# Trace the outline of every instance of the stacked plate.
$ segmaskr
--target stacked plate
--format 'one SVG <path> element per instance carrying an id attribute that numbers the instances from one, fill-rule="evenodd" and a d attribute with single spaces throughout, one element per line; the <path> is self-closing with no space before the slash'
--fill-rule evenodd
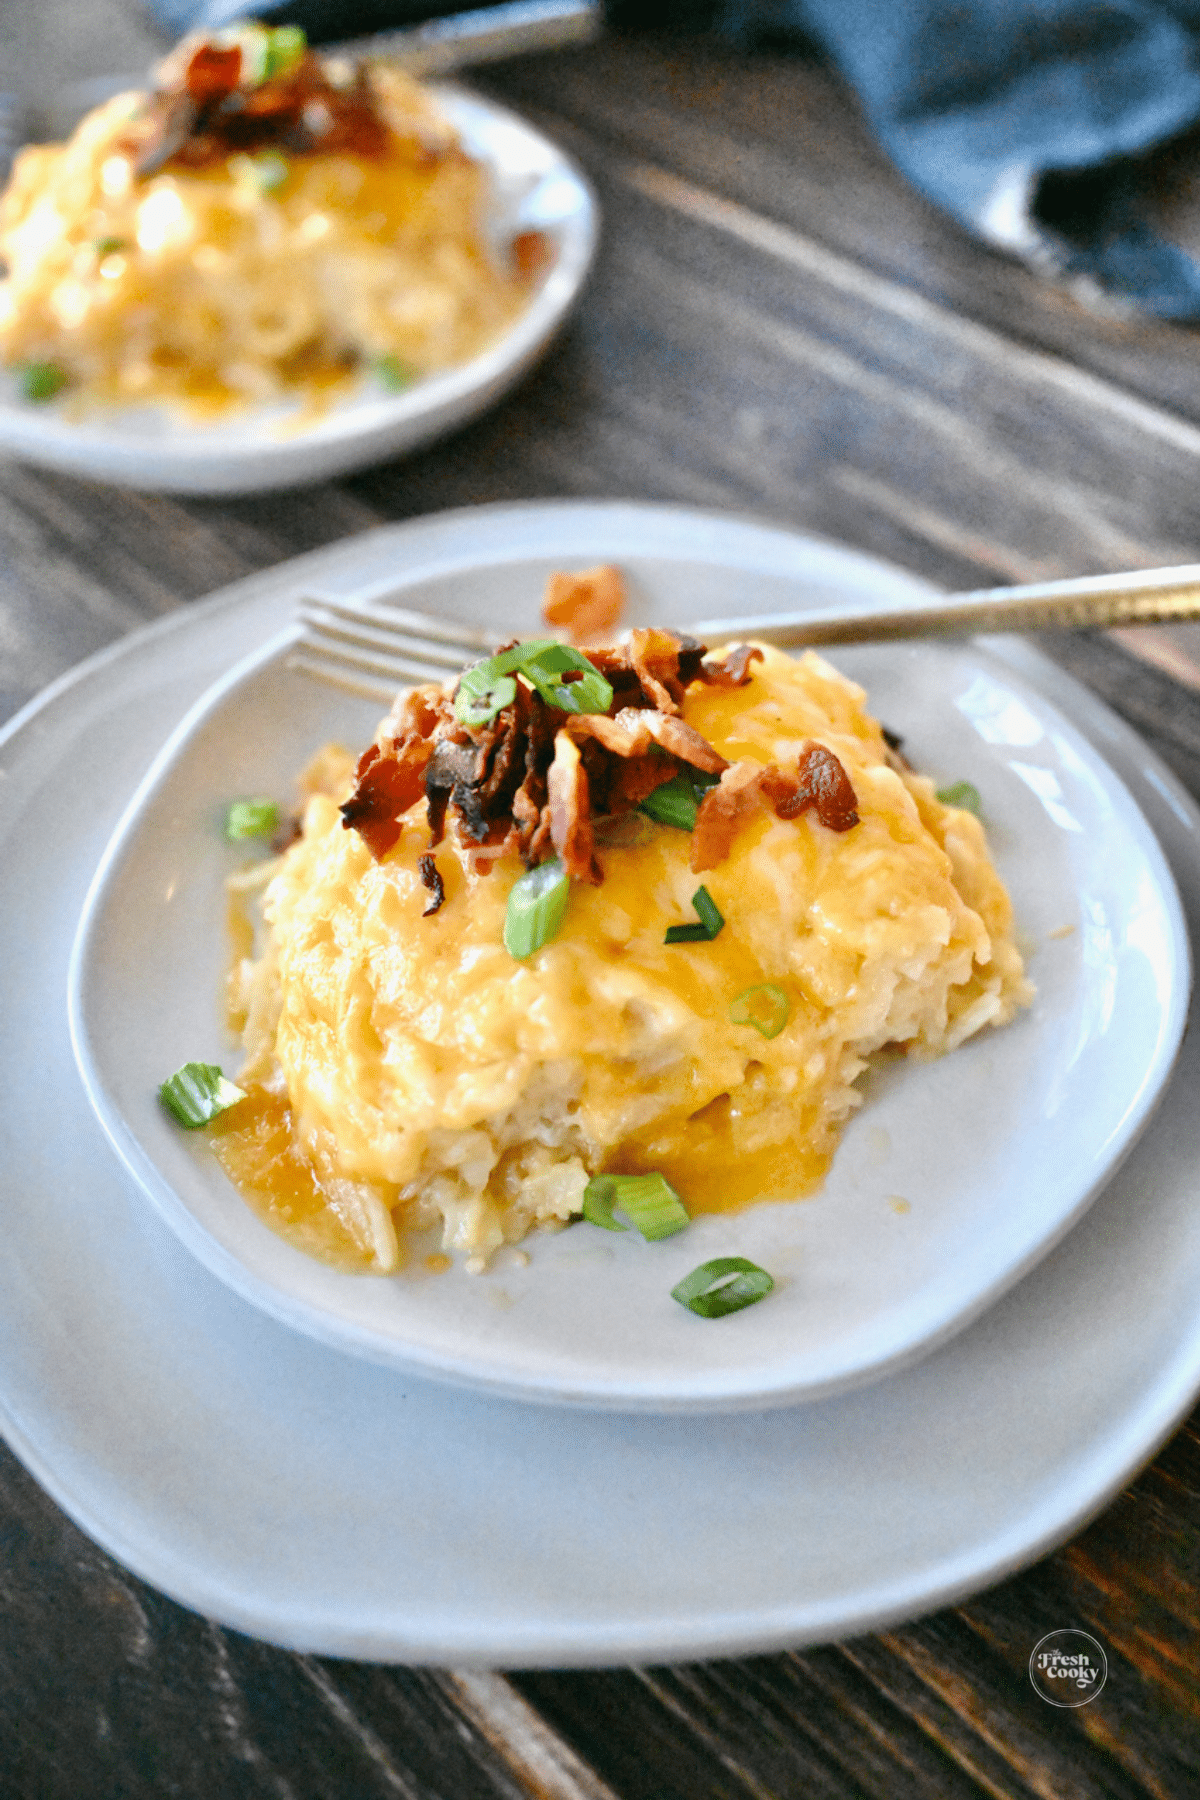
<path id="1" fill-rule="evenodd" d="M 1200 901 L 1197 818 L 1189 800 L 1134 735 L 1037 653 L 1009 640 L 838 653 L 917 765 L 943 783 L 966 777 L 984 793 L 990 840 L 1025 937 L 1038 997 L 1028 1016 L 937 1063 L 875 1075 L 819 1197 L 696 1220 L 684 1239 L 651 1245 L 582 1228 L 529 1242 L 527 1267 L 502 1253 L 488 1275 L 366 1281 L 309 1262 L 262 1227 L 195 1143 L 170 1129 L 153 1098 L 162 1073 L 193 1057 L 221 1061 L 222 884 L 232 859 L 218 826 L 230 794 L 286 791 L 319 743 L 367 741 L 376 716 L 285 669 L 284 646 L 299 596 L 402 594 L 404 605 L 530 633 L 548 571 L 605 560 L 626 570 L 637 619 L 652 622 L 924 594 L 912 579 L 852 553 L 750 522 L 649 506 L 567 505 L 488 508 L 383 530 L 250 580 L 89 664 L 15 723 L 3 745 L 0 880 L 16 940 L 39 945 L 7 978 L 10 1207 L 0 1347 L 6 1430 L 17 1451 L 83 1528 L 149 1581 L 224 1622 L 288 1645 L 365 1657 L 533 1665 L 730 1653 L 841 1636 L 941 1603 L 1010 1570 L 1074 1529 L 1154 1450 L 1200 1387 L 1200 1243 L 1187 1174 L 1200 1129 L 1187 1097 L 1196 1051 L 1183 1048 L 1191 973 L 1184 909 Z M 717 1322 L 695 1319 L 668 1299 L 680 1273 L 718 1254 L 747 1255 L 777 1276 L 769 1302 Z M 68 974 L 77 1069 L 61 1017 Z"/>

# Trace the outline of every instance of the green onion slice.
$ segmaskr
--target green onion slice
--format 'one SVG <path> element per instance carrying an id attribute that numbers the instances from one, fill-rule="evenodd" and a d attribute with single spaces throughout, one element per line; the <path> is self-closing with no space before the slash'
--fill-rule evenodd
<path id="1" fill-rule="evenodd" d="M 689 942 L 713 941 L 726 923 L 707 890 L 702 884 L 693 896 L 692 903 L 698 915 L 699 922 L 668 927 L 664 940 L 667 945 Z"/>
<path id="2" fill-rule="evenodd" d="M 35 402 L 44 402 L 50 400 L 67 384 L 67 375 L 59 365 L 51 362 L 31 362 L 18 369 L 18 377 L 21 393 L 25 399 Z"/>
<path id="3" fill-rule="evenodd" d="M 689 831 L 694 830 L 699 803 L 705 789 L 716 784 L 720 777 L 695 769 L 687 774 L 681 773 L 654 790 L 640 805 L 640 810 L 659 823 Z"/>
<path id="4" fill-rule="evenodd" d="M 180 1125 L 188 1129 L 198 1128 L 246 1097 L 245 1092 L 224 1077 L 220 1066 L 203 1063 L 191 1062 L 184 1065 L 159 1087 L 159 1100 Z"/>
<path id="5" fill-rule="evenodd" d="M 690 1217 L 676 1192 L 658 1171 L 640 1176 L 618 1175 L 602 1175 L 592 1178 L 585 1189 L 583 1200 L 583 1216 L 592 1223 L 609 1230 L 620 1231 L 628 1229 L 613 1217 L 614 1208 L 619 1208 L 647 1241 L 654 1241 L 674 1234 L 688 1227 Z"/>
<path id="6" fill-rule="evenodd" d="M 227 166 L 234 180 L 256 189 L 261 193 L 270 193 L 282 186 L 288 178 L 290 171 L 286 158 L 274 151 L 266 151 L 254 156 L 239 154 L 229 157 Z"/>
<path id="7" fill-rule="evenodd" d="M 699 1266 L 672 1288 L 671 1294 L 680 1304 L 702 1317 L 718 1317 L 741 1310 L 765 1297 L 775 1287 L 771 1274 L 743 1257 L 725 1257 L 711 1260 Z"/>
<path id="8" fill-rule="evenodd" d="M 102 260 L 127 248 L 127 240 L 117 237 L 111 236 L 95 240 L 94 249 L 98 258 Z"/>
<path id="9" fill-rule="evenodd" d="M 732 1023 L 751 1026 L 768 1039 L 774 1038 L 782 1031 L 789 1017 L 790 1007 L 785 990 L 776 984 L 763 984 L 746 988 L 729 1006 L 729 1018 Z"/>
<path id="10" fill-rule="evenodd" d="M 967 810 L 979 817 L 982 810 L 982 800 L 979 790 L 969 781 L 962 780 L 936 791 L 936 797 L 942 804 Z"/>
<path id="11" fill-rule="evenodd" d="M 612 704 L 613 692 L 609 683 L 579 651 L 551 639 L 523 642 L 466 670 L 460 681 L 455 700 L 455 713 L 461 724 L 484 725 L 515 698 L 515 677 L 523 676 L 547 704 L 569 713 L 605 713 Z M 561 679 L 569 671 L 580 677 L 568 684 Z"/>
<path id="12" fill-rule="evenodd" d="M 276 803 L 269 799 L 257 798 L 233 802 L 227 809 L 224 832 L 226 839 L 231 842 L 270 836 L 278 825 L 279 809 Z"/>
<path id="13" fill-rule="evenodd" d="M 302 59 L 307 49 L 306 33 L 302 28 L 294 26 L 282 26 L 268 29 L 263 79 L 268 80 L 285 73 Z"/>
<path id="14" fill-rule="evenodd" d="M 401 392 L 410 387 L 417 380 L 418 371 L 394 354 L 387 354 L 377 359 L 374 366 L 377 375 L 382 385 L 391 392 Z"/>
<path id="15" fill-rule="evenodd" d="M 523 961 L 552 939 L 560 929 L 566 912 L 569 897 L 570 881 L 561 861 L 557 857 L 527 872 L 516 881 L 509 893 L 504 930 L 504 944 L 512 957 Z"/>

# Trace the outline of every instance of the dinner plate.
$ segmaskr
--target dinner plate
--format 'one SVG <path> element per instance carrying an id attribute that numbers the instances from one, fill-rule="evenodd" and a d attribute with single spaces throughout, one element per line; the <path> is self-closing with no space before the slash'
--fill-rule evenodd
<path id="1" fill-rule="evenodd" d="M 215 494 L 251 492 L 318 481 L 421 447 L 487 409 L 535 365 L 580 295 L 596 246 L 599 213 L 591 189 L 572 159 L 521 117 L 458 86 L 432 84 L 432 90 L 461 135 L 465 148 L 492 172 L 492 204 L 487 227 L 499 254 L 518 232 L 541 229 L 553 243 L 554 260 L 526 310 L 501 339 L 465 364 L 430 376 L 400 394 L 386 394 L 369 378 L 319 417 L 304 420 L 302 400 L 259 407 L 210 423 L 194 422 L 164 407 L 127 407 L 72 415 L 68 399 L 35 405 L 20 398 L 12 372 L 0 369 L 0 449 L 23 459 L 100 480 L 156 491 Z"/>
<path id="2" fill-rule="evenodd" d="M 1121 781 L 1049 700 L 976 644 L 869 647 L 838 655 L 919 766 L 943 782 L 968 777 L 983 794 L 998 865 L 1012 895 L 1038 991 L 1031 1010 L 1002 1031 L 986 1031 L 944 1060 L 876 1068 L 819 1195 L 696 1218 L 686 1232 L 656 1244 L 582 1223 L 563 1233 L 536 1232 L 478 1276 L 457 1265 L 433 1279 L 421 1263 L 389 1279 L 341 1273 L 306 1256 L 272 1233 L 239 1197 L 200 1133 L 182 1132 L 157 1103 L 159 1082 L 190 1059 L 236 1067 L 238 1055 L 218 1019 L 228 957 L 223 880 L 247 858 L 220 838 L 229 799 L 254 792 L 290 798 L 296 774 L 331 737 L 358 748 L 371 741 L 381 707 L 346 699 L 286 668 L 288 633 L 220 680 L 181 724 L 144 779 L 108 849 L 84 911 L 70 984 L 73 1031 L 83 1080 L 110 1141 L 165 1220 L 212 1272 L 276 1318 L 332 1346 L 391 1366 L 527 1399 L 633 1409 L 724 1409 L 796 1402 L 859 1384 L 924 1353 L 977 1315 L 1051 1247 L 1079 1216 L 1143 1127 L 1171 1069 L 1186 1019 L 1190 971 L 1186 931 L 1173 881 L 1156 839 Z M 664 622 L 804 602 L 823 578 L 813 552 L 799 559 L 787 537 L 739 543 L 698 569 L 688 530 L 633 512 L 624 528 L 598 527 L 566 560 L 616 559 L 630 584 L 634 622 Z M 440 553 L 397 563 L 388 586 L 403 605 L 531 636 L 556 548 L 535 533 L 510 535 L 502 553 L 474 532 L 450 533 Z M 670 1289 L 697 1264 L 722 1255 L 746 1256 L 776 1277 L 770 1299 L 732 1318 L 701 1321 L 671 1300 Z"/>
<path id="3" fill-rule="evenodd" d="M 157 746 L 219 672 L 279 630 L 304 590 L 355 591 L 442 555 L 451 542 L 573 559 L 620 539 L 632 554 L 686 542 L 699 574 L 711 558 L 802 568 L 819 599 L 921 590 L 896 570 L 783 531 L 676 509 L 567 504 L 493 508 L 383 529 L 248 580 L 127 639 L 48 691 L 0 739 L 0 905 L 6 1030 L 0 1038 L 0 1164 L 5 1170 L 5 1230 L 0 1245 L 0 1422 L 12 1448 L 77 1524 L 134 1572 L 201 1613 L 274 1642 L 319 1653 L 450 1664 L 560 1666 L 742 1654 L 851 1636 L 953 1601 L 1035 1558 L 1080 1525 L 1152 1454 L 1200 1390 L 1200 1211 L 1194 1201 L 1200 1150 L 1200 1037 L 1189 1033 L 1158 1115 L 1095 1205 L 1050 1255 L 972 1326 L 914 1367 L 851 1393 L 801 1406 L 722 1417 L 638 1415 L 523 1405 L 368 1365 L 279 1325 L 211 1276 L 156 1215 L 108 1148 L 76 1077 L 62 1001 L 70 949 L 91 872 Z M 988 657 L 1065 713 L 1129 787 L 1169 855 L 1194 930 L 1200 918 L 1200 816 L 1174 778 L 1121 721 L 1028 646 L 995 640 Z"/>

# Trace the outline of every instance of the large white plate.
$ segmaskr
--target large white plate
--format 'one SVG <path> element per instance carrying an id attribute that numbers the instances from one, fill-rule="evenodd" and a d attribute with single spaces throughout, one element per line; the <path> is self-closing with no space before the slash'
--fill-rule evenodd
<path id="1" fill-rule="evenodd" d="M 427 378 L 402 394 L 386 395 L 368 380 L 313 423 L 299 427 L 297 403 L 252 409 L 212 424 L 196 423 L 159 406 L 69 415 L 66 401 L 34 405 L 20 399 L 12 373 L 0 369 L 0 449 L 23 459 L 96 479 L 156 491 L 199 493 L 243 493 L 315 482 L 418 448 L 484 411 L 519 380 L 541 356 L 579 296 L 594 254 L 599 222 L 594 195 L 573 160 L 518 115 L 460 88 L 448 85 L 433 89 L 472 154 L 492 171 L 493 204 L 489 222 L 499 251 L 519 231 L 541 228 L 555 244 L 555 262 L 526 310 L 502 339 L 466 364 Z"/>
<path id="2" fill-rule="evenodd" d="M 688 541 L 699 572 L 709 558 L 804 571 L 822 600 L 905 579 L 864 559 L 775 530 L 671 510 L 569 505 L 490 509 L 386 529 L 256 578 L 128 640 L 49 692 L 0 741 L 0 909 L 6 922 L 0 1130 L 6 1201 L 0 1260 L 0 1416 L 8 1442 L 69 1514 L 114 1556 L 179 1600 L 238 1629 L 315 1652 L 416 1661 L 562 1665 L 739 1653 L 848 1636 L 948 1602 L 1010 1572 L 1072 1531 L 1126 1481 L 1189 1408 L 1200 1385 L 1200 1210 L 1194 1202 L 1200 1151 L 1200 1039 L 1190 1034 L 1156 1120 L 1092 1209 L 1050 1256 L 969 1329 L 914 1368 L 837 1399 L 721 1419 L 566 1411 L 477 1396 L 351 1360 L 273 1322 L 211 1277 L 154 1214 L 109 1151 L 76 1080 L 62 1000 L 69 953 L 88 879 L 155 746 L 223 667 L 275 633 L 306 586 L 347 592 L 443 554 L 450 542 L 575 558 L 606 542 L 633 556 Z M 1193 927 L 1200 916 L 1200 818 L 1181 788 L 1136 737 L 1066 676 L 1022 645 L 995 644 L 990 654 L 1065 711 L 1129 785 L 1169 854 Z"/>
<path id="3" fill-rule="evenodd" d="M 323 1267 L 274 1236 L 239 1198 L 200 1135 L 180 1132 L 156 1102 L 158 1084 L 185 1060 L 237 1063 L 217 1016 L 227 958 L 223 878 L 246 859 L 219 838 L 227 800 L 250 791 L 291 795 L 296 773 L 331 736 L 358 748 L 371 740 L 380 707 L 342 699 L 287 668 L 279 646 L 227 676 L 181 725 L 146 777 L 111 845 L 84 913 L 72 984 L 72 1016 L 83 1079 L 112 1143 L 168 1222 L 212 1271 L 274 1316 L 332 1345 L 385 1363 L 526 1398 L 634 1408 L 747 1407 L 813 1397 L 875 1377 L 959 1329 L 1051 1247 L 1077 1217 L 1144 1125 L 1172 1064 L 1186 1018 L 1190 961 L 1178 896 L 1157 842 L 1123 786 L 1058 710 L 981 648 L 920 645 L 839 655 L 919 765 L 944 781 L 966 776 L 984 793 L 997 856 L 1031 949 L 1034 1008 L 1004 1032 L 987 1032 L 946 1060 L 877 1071 L 818 1197 L 697 1220 L 685 1234 L 653 1246 L 589 1226 L 527 1238 L 528 1268 L 502 1252 L 487 1276 L 362 1278 Z M 635 592 L 637 620 L 673 621 L 804 597 L 813 559 L 789 556 L 784 578 L 761 555 L 712 557 L 703 574 L 665 530 L 650 553 L 594 541 L 586 555 L 617 555 Z M 469 531 L 392 579 L 403 605 L 534 634 L 551 552 L 509 544 L 501 561 Z M 700 1321 L 670 1300 L 669 1288 L 698 1263 L 727 1253 L 749 1256 L 778 1279 L 770 1301 L 722 1322 Z"/>

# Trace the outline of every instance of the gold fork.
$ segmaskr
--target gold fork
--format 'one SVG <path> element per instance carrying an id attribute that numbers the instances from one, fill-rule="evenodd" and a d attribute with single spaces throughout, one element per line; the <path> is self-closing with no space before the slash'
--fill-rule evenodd
<path id="1" fill-rule="evenodd" d="M 957 593 L 936 599 L 863 607 L 733 616 L 694 621 L 674 629 L 710 644 L 753 638 L 784 648 L 1050 628 L 1079 629 L 1200 619 L 1200 564 Z M 287 665 L 347 691 L 389 701 L 400 685 L 443 680 L 491 652 L 510 634 L 472 628 L 395 605 L 386 594 L 368 603 L 306 599 L 299 604 L 299 629 Z"/>

